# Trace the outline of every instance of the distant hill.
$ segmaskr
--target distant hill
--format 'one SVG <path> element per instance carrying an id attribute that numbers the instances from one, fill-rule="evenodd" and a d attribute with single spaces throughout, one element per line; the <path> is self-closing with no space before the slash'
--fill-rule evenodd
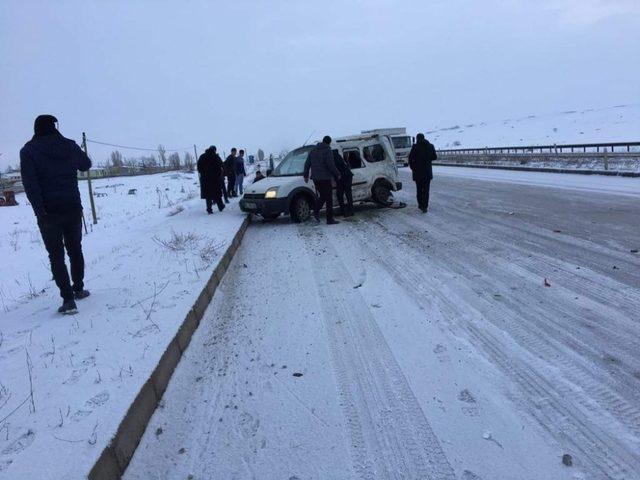
<path id="1" fill-rule="evenodd" d="M 471 123 L 432 128 L 424 133 L 439 148 L 459 148 L 530 145 L 539 144 L 588 143 L 640 141 L 640 104 L 628 104 L 603 108 L 564 112 L 542 115 L 531 115 L 519 118 L 507 119 L 500 121 Z"/>

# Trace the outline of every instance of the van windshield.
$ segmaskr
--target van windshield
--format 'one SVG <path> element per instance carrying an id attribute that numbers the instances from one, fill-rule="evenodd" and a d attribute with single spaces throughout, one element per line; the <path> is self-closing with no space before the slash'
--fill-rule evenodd
<path id="1" fill-rule="evenodd" d="M 278 166 L 273 171 L 272 176 L 302 176 L 304 171 L 304 166 L 309 153 L 314 147 L 313 145 L 309 146 L 303 147 L 294 150 L 287 154 Z"/>

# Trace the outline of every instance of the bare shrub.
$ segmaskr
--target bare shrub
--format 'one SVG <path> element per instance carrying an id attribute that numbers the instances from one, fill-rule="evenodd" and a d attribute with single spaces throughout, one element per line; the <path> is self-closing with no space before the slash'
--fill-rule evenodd
<path id="1" fill-rule="evenodd" d="M 194 248 L 200 239 L 201 238 L 192 232 L 180 233 L 172 230 L 171 236 L 167 239 L 162 239 L 156 236 L 152 237 L 153 241 L 165 249 L 175 252 L 183 251 Z"/>
<path id="2" fill-rule="evenodd" d="M 224 244 L 222 243 L 216 243 L 210 239 L 200 250 L 199 253 L 200 258 L 204 265 L 208 266 L 212 263 L 214 258 L 218 255 L 218 253 L 222 248 Z"/>
<path id="3" fill-rule="evenodd" d="M 21 232 L 21 231 L 16 228 L 17 229 L 15 229 L 9 233 L 9 243 L 14 252 L 18 250 L 19 242 L 19 236 Z"/>

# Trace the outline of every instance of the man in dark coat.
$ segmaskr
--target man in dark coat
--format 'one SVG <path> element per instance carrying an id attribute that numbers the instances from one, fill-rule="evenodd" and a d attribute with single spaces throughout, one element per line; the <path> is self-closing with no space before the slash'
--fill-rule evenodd
<path id="1" fill-rule="evenodd" d="M 337 182 L 336 189 L 337 197 L 341 212 L 344 217 L 353 216 L 353 208 L 352 185 L 353 173 L 343 157 L 337 150 L 333 150 L 333 154 L 335 165 L 340 174 L 340 181 Z M 346 196 L 347 203 L 345 207 L 345 198 Z"/>
<path id="2" fill-rule="evenodd" d="M 64 303 L 57 311 L 64 314 L 77 314 L 76 300 L 85 298 L 91 294 L 84 288 L 84 261 L 81 244 L 82 234 L 82 207 L 77 178 L 77 171 L 87 171 L 91 166 L 91 161 L 75 142 L 62 136 L 56 128 L 57 119 L 51 115 L 41 115 L 36 118 L 34 125 L 34 137 L 20 150 L 21 176 L 27 197 L 32 206 L 50 261 L 52 274 Z M 65 247 L 70 260 L 71 280 L 65 262 Z"/>
<path id="3" fill-rule="evenodd" d="M 215 146 L 211 146 L 198 158 L 197 167 L 199 173 L 200 181 L 201 198 L 206 200 L 206 207 L 208 214 L 213 214 L 212 207 L 214 201 L 220 211 L 224 210 L 225 206 L 222 200 L 222 190 L 221 186 L 223 171 L 223 164 L 221 159 L 217 153 Z"/>
<path id="4" fill-rule="evenodd" d="M 309 154 L 305 163 L 303 175 L 305 182 L 308 182 L 310 177 L 313 181 L 317 192 L 316 201 L 314 207 L 314 216 L 317 222 L 319 222 L 319 210 L 326 204 L 327 225 L 338 224 L 333 215 L 332 180 L 340 181 L 340 174 L 335 165 L 331 148 L 331 137 L 325 136 L 322 142 L 318 144 Z"/>
<path id="5" fill-rule="evenodd" d="M 413 179 L 416 183 L 417 195 L 417 200 L 419 208 L 424 214 L 428 211 L 430 184 L 433 177 L 432 170 L 432 162 L 438 158 L 434 146 L 426 140 L 424 134 L 420 133 L 416 137 L 416 142 L 413 146 L 409 154 L 409 165 L 412 171 Z"/>
<path id="6" fill-rule="evenodd" d="M 237 150 L 235 147 L 231 149 L 231 154 L 225 159 L 224 164 L 224 173 L 227 179 L 227 191 L 229 197 L 237 197 L 235 188 L 236 180 L 235 166 L 236 162 L 236 156 Z"/>

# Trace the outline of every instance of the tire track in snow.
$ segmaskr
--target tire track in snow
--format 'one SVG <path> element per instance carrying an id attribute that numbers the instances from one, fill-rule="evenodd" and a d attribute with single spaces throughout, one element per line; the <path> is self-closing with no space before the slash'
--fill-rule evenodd
<path id="1" fill-rule="evenodd" d="M 490 360 L 519 387 L 522 393 L 520 400 L 525 403 L 528 411 L 559 443 L 569 449 L 593 473 L 597 473 L 597 478 L 624 480 L 633 479 L 636 472 L 640 470 L 640 458 L 613 432 L 605 431 L 586 414 L 590 403 L 583 393 L 560 382 L 552 383 L 546 379 L 543 371 L 538 372 L 533 363 L 525 361 L 528 357 L 516 354 L 504 339 L 491 333 L 486 324 L 497 319 L 485 316 L 470 303 L 469 299 L 478 296 L 471 288 L 457 285 L 469 295 L 462 295 L 449 289 L 446 284 L 429 274 L 434 272 L 424 268 L 416 258 L 398 253 L 397 246 L 388 241 L 396 237 L 391 235 L 377 243 L 375 249 L 368 240 L 381 227 L 391 233 L 385 224 L 380 223 L 375 227 L 364 222 L 358 222 L 354 233 L 361 237 L 361 246 L 383 266 L 399 284 L 414 294 L 416 301 L 431 313 L 442 316 L 441 320 L 456 333 L 464 332 L 462 336 L 481 349 Z M 608 405 L 617 415 L 627 419 L 631 425 L 635 425 L 637 410 L 626 403 L 622 409 L 617 407 L 618 398 Z M 429 258 L 435 268 L 450 276 L 455 273 L 450 266 L 445 265 L 451 258 L 438 259 Z M 528 336 L 523 339 L 533 352 L 537 348 L 550 348 L 541 340 Z M 602 387 L 591 379 L 589 385 L 601 391 Z M 501 318 L 496 328 L 505 329 L 505 323 Z M 424 287 L 426 278 L 431 287 Z M 586 390 L 597 396 L 597 392 Z"/>
<path id="2" fill-rule="evenodd" d="M 323 316 L 329 340 L 332 360 L 339 387 L 341 401 L 350 435 L 352 456 L 356 473 L 363 479 L 415 479 L 454 480 L 455 475 L 421 408 L 366 303 L 353 287 L 355 283 L 344 265 L 339 259 L 332 244 L 325 239 L 319 230 L 300 227 L 299 231 L 311 253 L 315 280 L 323 307 Z"/>
<path id="3" fill-rule="evenodd" d="M 535 300 L 536 288 L 530 286 L 520 290 L 520 299 L 514 301 L 504 297 L 498 305 L 476 295 L 471 295 L 475 308 L 482 313 L 498 328 L 506 331 L 534 356 L 548 362 L 552 358 L 554 367 L 560 367 L 563 375 L 571 382 L 589 393 L 589 398 L 583 397 L 582 406 L 589 411 L 597 410 L 590 399 L 594 399 L 640 439 L 640 409 L 633 405 L 638 399 L 639 392 L 629 387 L 638 381 L 632 371 L 619 368 L 612 374 L 611 370 L 615 365 L 603 365 L 603 353 L 597 347 L 603 343 L 620 354 L 624 352 L 633 363 L 637 349 L 638 326 L 628 332 L 617 332 L 612 328 L 600 329 L 596 334 L 575 327 L 586 316 L 591 316 L 597 323 L 609 318 L 606 308 L 600 316 L 577 313 L 552 296 L 548 296 L 542 305 Z M 490 237 L 466 246 L 466 250 L 473 253 L 466 262 L 445 248 L 440 258 L 430 260 L 433 264 L 461 275 L 475 274 L 479 278 L 473 282 L 487 291 L 503 284 L 498 290 L 508 290 L 506 279 L 514 283 L 527 276 L 528 272 L 519 267 L 520 259 L 506 261 L 500 255 L 488 262 L 482 258 L 493 241 Z M 426 238 L 416 237 L 410 241 L 400 238 L 408 247 L 421 254 L 425 253 L 430 242 Z M 499 269 L 501 277 L 492 279 L 492 285 L 486 284 L 486 272 Z M 400 221 L 413 228 L 425 226 L 416 220 L 408 218 Z M 438 234 L 450 239 L 448 230 L 438 230 Z M 513 322 L 514 313 L 518 313 L 521 319 L 526 321 Z M 389 229 L 381 222 L 376 223 L 393 235 L 393 229 Z M 576 291 L 583 295 L 589 295 L 582 287 Z M 629 319 L 625 318 L 625 324 L 630 327 Z"/>

